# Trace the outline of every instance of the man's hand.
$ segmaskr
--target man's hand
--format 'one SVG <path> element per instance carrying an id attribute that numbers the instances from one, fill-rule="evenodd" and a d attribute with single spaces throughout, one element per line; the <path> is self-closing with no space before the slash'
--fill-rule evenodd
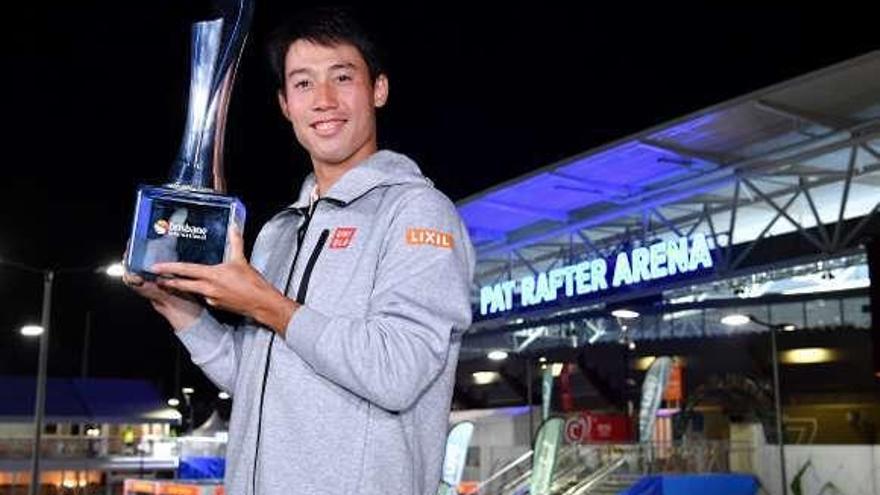
<path id="1" fill-rule="evenodd" d="M 141 296 L 149 300 L 154 309 L 163 316 L 177 332 L 189 326 L 197 320 L 204 309 L 201 305 L 190 297 L 161 288 L 156 283 L 146 281 L 140 276 L 126 272 L 123 276 L 123 282 Z"/>
<path id="2" fill-rule="evenodd" d="M 158 263 L 151 268 L 152 272 L 160 276 L 158 283 L 160 289 L 196 294 L 202 296 L 209 305 L 246 316 L 274 330 L 283 336 L 287 326 L 298 304 L 286 297 L 262 277 L 260 273 L 253 269 L 245 258 L 241 233 L 236 229 L 231 229 L 230 234 L 231 255 L 228 261 L 218 265 L 210 266 L 187 263 Z M 171 275 L 178 278 L 164 278 Z"/>

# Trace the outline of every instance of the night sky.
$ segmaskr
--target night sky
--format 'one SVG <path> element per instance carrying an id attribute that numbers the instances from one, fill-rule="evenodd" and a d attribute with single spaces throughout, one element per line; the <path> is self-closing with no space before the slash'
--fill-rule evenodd
<path id="1" fill-rule="evenodd" d="M 386 53 L 391 88 L 389 105 L 380 112 L 380 144 L 413 156 L 441 190 L 456 200 L 561 159 L 699 109 L 879 48 L 874 16 L 830 8 L 697 8 L 645 7 L 622 2 L 613 7 L 552 7 L 532 1 L 529 7 L 480 8 L 446 4 L 402 8 L 371 2 L 359 10 Z M 3 127 L 0 187 L 0 257 L 39 267 L 94 267 L 120 258 L 127 238 L 137 184 L 162 184 L 180 144 L 188 86 L 189 25 L 209 12 L 204 2 L 140 2 L 116 2 L 31 2 L 4 9 L 0 48 Z M 178 345 L 163 321 L 122 285 L 88 271 L 58 276 L 50 361 L 51 376 L 79 375 L 86 311 L 93 311 L 90 375 L 147 378 L 171 394 Z M 304 3 L 258 1 L 251 35 L 238 75 L 228 118 L 226 165 L 230 191 L 244 200 L 249 214 L 246 236 L 250 245 L 260 225 L 291 200 L 310 165 L 278 111 L 263 47 L 267 32 L 281 16 Z M 40 277 L 0 267 L 0 374 L 30 374 L 36 368 L 37 344 L 18 335 L 21 324 L 40 320 Z M 212 396 L 200 374 L 184 354 L 182 385 L 194 384 L 206 400 Z"/>

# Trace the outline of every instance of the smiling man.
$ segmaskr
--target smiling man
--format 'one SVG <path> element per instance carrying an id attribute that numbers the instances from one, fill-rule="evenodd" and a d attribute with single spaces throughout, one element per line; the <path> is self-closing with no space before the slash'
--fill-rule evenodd
<path id="1" fill-rule="evenodd" d="M 250 263 L 244 256 L 240 234 L 233 233 L 231 260 L 215 267 L 175 263 L 155 265 L 151 270 L 162 275 L 157 285 L 127 274 L 126 280 L 170 322 L 196 363 L 221 388 L 234 396 L 227 454 L 226 489 L 230 494 L 435 494 L 438 486 L 461 333 L 471 322 L 470 293 L 474 262 L 472 246 L 454 205 L 424 177 L 412 159 L 388 150 L 378 150 L 375 111 L 386 103 L 390 86 L 371 41 L 346 11 L 319 8 L 303 14 L 279 30 L 270 45 L 270 56 L 278 81 L 278 102 L 297 139 L 310 155 L 313 169 L 302 186 L 298 200 L 267 223 L 257 237 Z M 233 328 L 221 324 L 196 300 L 243 316 L 246 323 Z"/>

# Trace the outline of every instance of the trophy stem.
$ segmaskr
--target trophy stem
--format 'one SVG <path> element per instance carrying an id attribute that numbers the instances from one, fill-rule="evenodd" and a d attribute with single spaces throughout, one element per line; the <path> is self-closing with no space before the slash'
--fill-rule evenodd
<path id="1" fill-rule="evenodd" d="M 191 79 L 186 126 L 180 151 L 172 169 L 170 186 L 195 190 L 213 190 L 224 193 L 226 189 L 222 158 L 226 117 L 235 74 L 245 42 L 253 8 L 251 0 L 216 0 L 217 5 L 225 14 L 222 18 L 194 23 L 192 31 Z"/>

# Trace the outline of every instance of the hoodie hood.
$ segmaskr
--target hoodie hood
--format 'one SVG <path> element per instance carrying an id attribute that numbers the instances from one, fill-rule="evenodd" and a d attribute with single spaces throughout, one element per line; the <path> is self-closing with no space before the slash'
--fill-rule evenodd
<path id="1" fill-rule="evenodd" d="M 375 188 L 407 184 L 423 184 L 430 187 L 433 183 L 424 176 L 416 163 L 404 155 L 388 150 L 380 150 L 369 157 L 344 174 L 322 197 L 343 204 L 348 204 Z M 296 202 L 289 207 L 297 209 L 309 208 L 310 196 L 316 182 L 314 171 L 305 178 Z"/>

